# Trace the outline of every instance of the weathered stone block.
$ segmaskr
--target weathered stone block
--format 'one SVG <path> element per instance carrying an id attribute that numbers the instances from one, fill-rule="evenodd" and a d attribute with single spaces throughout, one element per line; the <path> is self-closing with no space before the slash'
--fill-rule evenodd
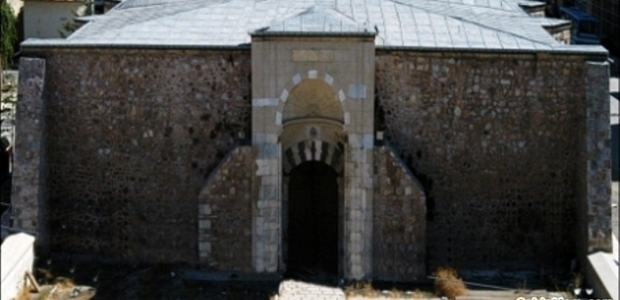
<path id="1" fill-rule="evenodd" d="M 16 138 L 13 179 L 14 193 L 12 197 L 14 216 L 14 225 L 21 229 L 37 234 L 39 247 L 47 248 L 49 239 L 48 221 L 47 188 L 47 170 L 48 166 L 47 159 L 47 127 L 46 116 L 48 112 L 45 97 L 45 87 L 48 83 L 46 76 L 46 60 L 35 58 L 21 58 L 20 63 L 16 125 Z"/>
<path id="2" fill-rule="evenodd" d="M 377 147 L 375 151 L 374 177 L 378 180 L 383 177 L 394 180 L 384 180 L 382 184 L 376 186 L 374 191 L 373 220 L 373 277 L 377 279 L 402 281 L 415 280 L 422 280 L 426 270 L 424 250 L 426 246 L 426 221 L 425 216 L 426 198 L 420 184 L 408 171 L 406 166 L 398 160 L 389 147 Z M 415 244 L 408 247 L 403 243 L 407 240 L 413 240 Z M 408 269 L 417 271 L 418 276 L 406 271 Z M 409 193 L 404 192 L 409 189 Z"/>

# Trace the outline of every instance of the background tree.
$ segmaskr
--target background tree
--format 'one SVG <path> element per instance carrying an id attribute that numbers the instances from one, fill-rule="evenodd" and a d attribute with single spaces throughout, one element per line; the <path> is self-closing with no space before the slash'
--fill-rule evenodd
<path id="1" fill-rule="evenodd" d="M 0 0 L 0 70 L 0 89 L 2 89 L 2 84 L 3 78 L 2 73 L 5 66 L 10 66 L 14 50 L 14 43 L 17 39 L 16 20 L 11 7 L 7 2 L 7 0 Z"/>

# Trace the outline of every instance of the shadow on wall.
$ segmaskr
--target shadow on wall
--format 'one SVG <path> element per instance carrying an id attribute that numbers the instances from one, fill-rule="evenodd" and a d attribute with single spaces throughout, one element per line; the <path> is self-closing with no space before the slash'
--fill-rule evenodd
<path id="1" fill-rule="evenodd" d="M 7 210 L 10 205 L 11 180 L 10 165 L 10 145 L 7 139 L 3 137 L 0 137 L 0 202 L 0 214 L 2 214 Z M 3 120 L 0 120 L 0 124 L 1 124 Z"/>
<path id="2" fill-rule="evenodd" d="M 619 154 L 620 149 L 619 148 L 619 124 L 611 125 L 611 129 L 612 143 L 611 149 L 612 157 L 611 156 L 612 164 L 612 181 L 619 181 L 619 173 L 620 169 Z"/>

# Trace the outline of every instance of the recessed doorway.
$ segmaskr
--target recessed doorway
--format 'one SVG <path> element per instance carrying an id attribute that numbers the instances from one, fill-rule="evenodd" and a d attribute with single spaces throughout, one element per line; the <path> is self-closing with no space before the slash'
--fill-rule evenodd
<path id="1" fill-rule="evenodd" d="M 308 161 L 300 164 L 291 170 L 288 179 L 288 183 L 287 224 L 285 235 L 287 250 L 285 256 L 288 275 L 294 275 L 300 272 L 308 272 L 325 273 L 336 276 L 339 271 L 338 265 L 339 249 L 339 200 L 338 177 L 337 172 L 325 163 L 318 161 Z"/>

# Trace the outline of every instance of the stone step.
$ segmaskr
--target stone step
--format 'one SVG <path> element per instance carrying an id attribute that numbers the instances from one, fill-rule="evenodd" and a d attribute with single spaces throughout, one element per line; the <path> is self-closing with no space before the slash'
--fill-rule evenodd
<path id="1" fill-rule="evenodd" d="M 392 295 L 382 295 L 378 297 L 350 296 L 348 298 L 340 288 L 293 280 L 284 280 L 279 287 L 279 292 L 275 299 L 278 300 L 314 300 L 318 299 L 333 300 L 364 300 L 379 299 L 402 300 L 408 299 L 431 300 L 440 300 L 443 299 L 435 296 L 426 298 L 412 297 L 399 298 Z M 562 297 L 567 298 L 567 296 L 559 292 L 552 292 L 542 289 L 540 290 L 468 290 L 466 295 L 457 297 L 458 300 L 477 300 L 520 299 L 520 297 L 527 299 L 546 297 L 546 299 L 550 299 Z"/>
<path id="2" fill-rule="evenodd" d="M 285 280 L 280 284 L 278 296 L 274 297 L 278 300 L 312 300 L 316 299 L 333 300 L 345 300 L 346 298 L 344 292 L 339 288 L 292 280 Z"/>
<path id="3" fill-rule="evenodd" d="M 278 295 L 274 298 L 277 300 L 344 300 L 348 299 L 344 296 L 344 294 L 339 296 L 335 295 L 322 295 L 312 294 L 309 294 L 305 295 L 292 295 L 282 296 Z"/>

